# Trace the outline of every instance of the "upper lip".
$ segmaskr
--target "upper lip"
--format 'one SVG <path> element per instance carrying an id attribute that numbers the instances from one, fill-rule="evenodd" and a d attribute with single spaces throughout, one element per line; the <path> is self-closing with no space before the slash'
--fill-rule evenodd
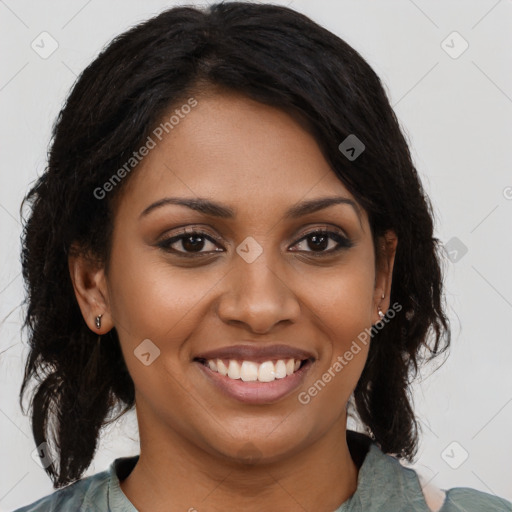
<path id="1" fill-rule="evenodd" d="M 265 345 L 260 345 L 256 346 L 252 345 L 237 345 L 227 346 L 201 353 L 195 356 L 194 359 L 202 359 L 206 360 L 219 359 L 224 359 L 245 360 L 257 362 L 264 362 L 269 360 L 290 359 L 298 359 L 302 360 L 309 359 L 315 359 L 312 353 L 306 350 L 281 344 Z"/>

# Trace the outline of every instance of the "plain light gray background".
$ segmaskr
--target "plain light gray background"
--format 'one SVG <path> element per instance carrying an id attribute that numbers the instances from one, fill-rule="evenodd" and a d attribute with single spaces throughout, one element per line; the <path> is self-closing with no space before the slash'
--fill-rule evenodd
<path id="1" fill-rule="evenodd" d="M 512 181 L 510 143 L 512 132 L 512 79 L 510 55 L 512 40 L 512 4 L 511 0 L 449 1 L 404 0 L 373 2 L 366 0 L 273 1 L 298 9 L 343 38 L 363 55 L 381 78 L 412 148 L 413 157 L 437 212 L 436 236 L 442 240 L 452 261 L 447 264 L 446 290 L 453 335 L 450 358 L 435 374 L 426 369 L 423 381 L 415 385 L 413 397 L 424 430 L 416 465 L 431 484 L 442 488 L 467 486 L 512 499 L 512 371 L 512 340 L 510 322 L 512 314 Z M 31 182 L 43 172 L 52 125 L 77 75 L 117 33 L 179 2 L 163 1 L 24 1 L 0 0 L 1 73 L 0 78 L 1 131 L 0 252 L 0 511 L 10 510 L 53 492 L 50 480 L 30 455 L 35 447 L 28 418 L 23 416 L 17 403 L 22 371 L 28 351 L 25 339 L 20 337 L 23 285 L 19 264 L 20 203 Z M 115 457 L 138 453 L 138 436 L 134 412 L 121 420 L 102 437 L 98 452 L 86 475 L 105 469 Z M 31 47 L 33 40 L 42 51 L 41 37 L 48 52 L 54 39 L 59 47 L 45 59 Z"/>

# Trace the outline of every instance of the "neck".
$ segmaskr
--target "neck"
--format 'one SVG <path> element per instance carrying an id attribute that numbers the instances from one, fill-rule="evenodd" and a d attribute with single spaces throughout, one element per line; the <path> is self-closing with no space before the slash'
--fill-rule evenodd
<path id="1" fill-rule="evenodd" d="M 247 464 L 214 456 L 166 427 L 159 434 L 154 422 L 151 428 L 151 437 L 144 435 L 144 426 L 139 424 L 141 447 L 139 460 L 129 476 L 121 482 L 122 491 L 140 512 L 170 512 L 178 511 L 223 512 L 227 510 L 243 510 L 247 512 L 259 512 L 264 509 L 295 511 L 314 510 L 321 512 L 333 512 L 356 491 L 358 468 L 351 458 L 346 439 L 346 417 L 342 417 L 333 428 L 313 444 L 287 457 L 270 463 L 258 462 Z"/>

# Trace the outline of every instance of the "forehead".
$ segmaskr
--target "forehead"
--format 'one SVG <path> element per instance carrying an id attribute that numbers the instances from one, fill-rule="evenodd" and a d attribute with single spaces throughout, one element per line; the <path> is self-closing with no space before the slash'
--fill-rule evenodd
<path id="1" fill-rule="evenodd" d="M 266 208 L 288 207 L 297 202 L 322 196 L 340 195 L 356 201 L 330 167 L 315 139 L 297 118 L 279 109 L 257 102 L 237 93 L 217 93 L 195 97 L 196 107 L 180 111 L 180 105 L 174 106 L 163 116 L 162 124 L 174 116 L 172 125 L 168 124 L 160 140 L 152 134 L 154 146 L 138 165 L 123 194 L 132 208 L 141 212 L 148 204 L 166 196 L 209 197 L 225 204 L 233 205 L 234 212 L 251 214 Z"/>

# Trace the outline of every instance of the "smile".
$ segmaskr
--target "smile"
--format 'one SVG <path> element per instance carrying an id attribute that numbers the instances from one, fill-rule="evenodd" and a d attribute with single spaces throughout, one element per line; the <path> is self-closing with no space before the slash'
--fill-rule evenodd
<path id="1" fill-rule="evenodd" d="M 292 374 L 298 370 L 303 362 L 302 360 L 290 358 L 291 359 L 280 359 L 275 361 L 269 360 L 262 363 L 247 360 L 241 361 L 231 359 L 229 360 L 215 359 L 200 361 L 213 372 L 215 372 L 234 380 L 240 379 L 245 382 L 271 382 L 277 379 L 282 379 Z"/>
<path id="2" fill-rule="evenodd" d="M 201 372 L 206 378 L 206 382 L 213 385 L 213 389 L 219 390 L 223 395 L 240 402 L 257 405 L 270 404 L 276 402 L 294 392 L 298 392 L 314 362 L 314 359 L 289 359 L 269 360 L 259 363 L 250 360 L 198 359 L 194 361 Z"/>

